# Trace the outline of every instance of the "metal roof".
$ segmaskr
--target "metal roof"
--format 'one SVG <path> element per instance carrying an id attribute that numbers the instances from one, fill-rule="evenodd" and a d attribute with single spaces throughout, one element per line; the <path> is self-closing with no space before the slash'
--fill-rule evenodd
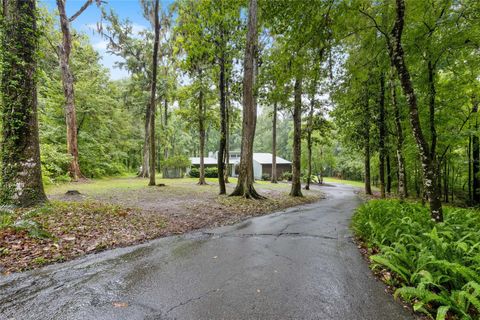
<path id="1" fill-rule="evenodd" d="M 253 160 L 261 164 L 272 164 L 272 154 L 270 153 L 253 153 Z M 291 164 L 291 162 L 285 159 L 281 158 L 277 156 L 276 159 L 276 163 L 279 164 Z"/>
<path id="2" fill-rule="evenodd" d="M 260 164 L 272 164 L 272 154 L 270 153 L 253 153 L 253 160 L 259 163 Z M 215 158 L 209 157 L 204 157 L 204 164 L 207 165 L 216 165 L 219 161 Z M 279 164 L 291 164 L 291 162 L 287 160 L 277 156 L 276 159 L 276 163 Z M 198 157 L 192 157 L 190 158 L 192 166 L 193 165 L 199 165 L 200 163 L 200 158 Z M 239 159 L 234 161 L 231 159 L 230 163 L 235 163 L 239 162 Z"/>
<path id="3" fill-rule="evenodd" d="M 204 164 L 207 165 L 216 165 L 218 162 L 218 160 L 214 158 L 208 157 L 204 157 Z M 200 158 L 198 157 L 191 157 L 190 160 L 192 165 L 199 165 L 200 163 Z"/>

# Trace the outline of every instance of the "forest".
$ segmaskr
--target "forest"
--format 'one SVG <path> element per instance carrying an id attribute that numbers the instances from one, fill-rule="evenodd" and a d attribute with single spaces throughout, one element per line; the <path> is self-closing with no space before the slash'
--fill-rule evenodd
<path id="1" fill-rule="evenodd" d="M 88 0 L 72 5 L 72 0 L 41 1 L 29 0 L 2 0 L 0 38 L 1 181 L 2 227 L 17 231 L 11 213 L 53 202 L 46 212 L 67 210 L 47 190 L 82 191 L 85 184 L 120 177 L 135 177 L 135 188 L 166 186 L 149 192 L 153 200 L 163 192 L 202 192 L 203 185 L 214 186 L 223 204 L 248 206 L 250 214 L 270 200 L 273 187 L 293 198 L 307 196 L 305 202 L 314 201 L 309 189 L 331 182 L 362 183 L 361 197 L 372 200 L 357 210 L 352 227 L 371 260 L 373 269 L 393 272 L 385 282 L 399 288 L 396 294 L 414 304 L 413 310 L 441 319 L 478 319 L 480 308 L 479 216 L 480 194 L 480 124 L 478 119 L 480 96 L 480 3 L 476 0 L 391 0 L 387 1 L 353 0 L 278 1 L 258 0 L 138 0 L 145 28 L 117 12 L 122 3 L 115 1 Z M 115 68 L 128 75 L 114 80 L 90 38 L 101 37 L 107 54 L 116 58 Z M 272 172 L 261 176 L 263 181 L 254 178 L 253 153 L 271 153 Z M 90 30 L 75 27 L 75 20 L 93 11 L 99 18 Z M 169 169 L 178 169 L 194 187 L 177 187 L 177 183 L 165 176 Z M 232 179 L 229 162 L 232 150 L 241 152 L 237 177 Z M 277 156 L 291 161 L 291 171 L 277 175 Z M 203 162 L 210 152 L 219 152 L 213 170 Z M 8 255 L 6 235 L 0 246 L 0 257 Z M 198 169 L 190 169 L 193 156 L 200 158 Z M 429 243 L 442 253 L 435 257 Z M 79 211 L 99 210 L 88 205 Z M 27 264 L 13 271 L 31 268 Z M 396 230 L 404 230 L 405 239 Z M 412 248 L 419 242 L 425 247 Z"/>

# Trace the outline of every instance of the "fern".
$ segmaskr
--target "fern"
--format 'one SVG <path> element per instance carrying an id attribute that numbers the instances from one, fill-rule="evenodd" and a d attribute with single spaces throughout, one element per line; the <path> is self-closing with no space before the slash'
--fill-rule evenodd
<path id="1" fill-rule="evenodd" d="M 379 253 L 371 257 L 372 268 L 386 268 L 396 275 L 403 286 L 396 291 L 395 296 L 400 296 L 412 302 L 416 311 L 424 313 L 433 319 L 444 319 L 451 316 L 460 319 L 470 319 L 480 313 L 480 242 L 480 213 L 474 210 L 445 208 L 444 215 L 444 222 L 437 224 L 431 221 L 428 210 L 420 205 L 392 200 L 373 200 L 360 207 L 352 220 L 352 226 L 356 234 L 362 237 L 367 244 L 379 248 Z"/>
<path id="2" fill-rule="evenodd" d="M 408 282 L 409 277 L 409 273 L 407 269 L 399 265 L 394 264 L 388 259 L 383 256 L 378 255 L 370 256 L 370 260 L 375 263 L 371 265 L 373 269 L 374 268 L 380 265 L 386 267 L 397 274 L 399 276 L 406 282 Z"/>
<path id="3" fill-rule="evenodd" d="M 442 306 L 438 308 L 436 318 L 434 319 L 439 320 L 445 320 L 445 319 L 450 308 L 449 306 Z"/>

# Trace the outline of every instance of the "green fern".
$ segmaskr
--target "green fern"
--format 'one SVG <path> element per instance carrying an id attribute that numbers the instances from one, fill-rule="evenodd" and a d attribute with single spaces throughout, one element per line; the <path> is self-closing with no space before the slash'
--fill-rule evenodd
<path id="1" fill-rule="evenodd" d="M 442 306 L 438 308 L 436 318 L 434 319 L 439 320 L 445 320 L 445 319 L 450 308 L 449 306 Z"/>
<path id="2" fill-rule="evenodd" d="M 480 212 L 474 210 L 445 208 L 443 224 L 431 222 L 428 209 L 416 204 L 391 200 L 373 200 L 360 207 L 352 220 L 352 226 L 356 234 L 362 237 L 368 245 L 378 248 L 380 252 L 370 258 L 372 262 L 372 268 L 389 269 L 401 281 L 394 284 L 403 286 L 396 291 L 395 296 L 400 296 L 412 302 L 415 310 L 426 314 L 433 319 L 444 319 L 451 316 L 460 319 L 470 319 L 480 313 L 480 234 Z"/>

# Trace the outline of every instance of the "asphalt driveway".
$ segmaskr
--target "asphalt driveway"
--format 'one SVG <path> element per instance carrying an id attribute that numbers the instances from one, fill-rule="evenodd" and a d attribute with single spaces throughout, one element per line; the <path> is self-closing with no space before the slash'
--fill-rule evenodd
<path id="1" fill-rule="evenodd" d="M 176 237 L 163 238 L 133 247 L 117 249 L 25 273 L 0 278 L 0 319 L 216 319 L 413 319 L 412 315 L 384 291 L 384 285 L 374 278 L 352 240 L 348 226 L 353 210 L 360 203 L 350 186 L 335 185 L 321 188 L 328 197 L 316 203 L 245 221 L 239 224 Z"/>

